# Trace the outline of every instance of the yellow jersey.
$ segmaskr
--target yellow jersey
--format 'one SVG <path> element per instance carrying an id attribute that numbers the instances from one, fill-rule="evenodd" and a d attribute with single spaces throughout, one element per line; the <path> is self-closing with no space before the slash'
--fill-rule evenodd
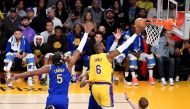
<path id="1" fill-rule="evenodd" d="M 111 83 L 112 81 L 111 82 L 112 78 L 112 71 L 113 73 L 112 65 L 107 58 L 106 53 L 99 53 L 101 54 L 97 54 L 91 55 L 90 60 L 90 64 L 89 77 L 89 81 L 94 82 L 107 82 Z"/>

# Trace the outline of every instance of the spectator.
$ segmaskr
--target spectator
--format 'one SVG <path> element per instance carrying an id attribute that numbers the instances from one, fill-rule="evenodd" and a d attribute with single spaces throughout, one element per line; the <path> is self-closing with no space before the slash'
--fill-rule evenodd
<path id="1" fill-rule="evenodd" d="M 180 69 L 190 68 L 190 57 L 189 59 L 190 55 L 190 40 L 185 40 L 183 41 L 177 42 L 175 45 L 175 59 L 176 65 L 175 63 L 176 67 L 176 72 L 175 76 L 176 76 L 175 80 L 177 83 L 180 79 Z"/>
<path id="2" fill-rule="evenodd" d="M 171 31 L 164 31 L 164 36 L 161 36 L 159 42 L 158 46 L 160 47 L 152 47 L 152 52 L 155 54 L 157 62 L 159 75 L 161 80 L 161 84 L 164 85 L 166 85 L 167 84 L 165 78 L 164 74 L 165 74 L 164 66 L 168 66 L 167 67 L 169 70 L 169 83 L 170 85 L 174 85 L 174 79 L 173 81 L 174 73 L 174 59 L 169 55 L 173 55 L 174 53 L 174 42 L 171 38 L 172 34 Z"/>
<path id="3" fill-rule="evenodd" d="M 30 23 L 31 23 L 34 17 L 34 9 L 30 7 L 26 9 L 26 13 L 27 15 L 26 16 L 30 19 Z"/>
<path id="4" fill-rule="evenodd" d="M 31 52 L 30 45 L 28 41 L 22 34 L 22 30 L 19 28 L 17 29 L 15 29 L 13 36 L 10 37 L 7 43 L 6 50 L 6 57 L 4 61 L 5 62 L 4 71 L 8 72 L 6 74 L 6 76 L 8 80 L 11 76 L 10 72 L 12 65 L 14 61 L 19 59 L 21 60 L 25 57 L 26 57 L 27 65 L 27 71 L 31 71 L 35 70 L 35 67 L 34 56 Z M 32 77 L 28 77 L 28 84 L 29 86 L 33 86 L 33 82 Z M 12 86 L 12 83 L 6 85 L 11 86 Z"/>
<path id="5" fill-rule="evenodd" d="M 137 0 L 129 0 L 129 6 L 127 6 L 126 14 L 127 16 L 126 15 L 127 19 L 126 17 L 128 23 L 131 24 L 134 22 L 137 8 L 136 5 Z"/>
<path id="6" fill-rule="evenodd" d="M 43 38 L 43 42 L 46 43 L 47 43 L 48 38 L 49 36 L 54 34 L 53 27 L 53 22 L 51 21 L 47 21 L 46 24 L 46 30 L 40 33 L 40 34 Z"/>
<path id="7" fill-rule="evenodd" d="M 98 26 L 99 26 L 101 22 L 104 17 L 104 8 L 103 10 L 100 6 L 100 0 L 93 0 L 92 5 L 93 6 L 89 6 L 83 10 L 85 11 L 83 12 L 87 12 L 88 11 L 92 13 L 93 18 L 97 25 Z"/>
<path id="8" fill-rule="evenodd" d="M 105 18 L 102 22 L 101 25 L 105 26 L 106 30 L 106 36 L 104 37 L 107 37 L 113 33 L 111 32 L 114 32 L 115 31 L 118 26 L 119 28 L 119 24 L 116 20 L 115 22 L 114 15 L 114 13 L 112 9 L 110 9 L 110 8 L 106 10 Z"/>
<path id="9" fill-rule="evenodd" d="M 20 26 L 18 26 L 22 29 L 22 33 L 25 37 L 26 38 L 28 39 L 29 43 L 31 43 L 33 41 L 34 37 L 36 34 L 36 33 L 30 26 L 30 19 L 29 18 L 25 16 L 25 18 L 24 16 L 21 20 Z"/>
<path id="10" fill-rule="evenodd" d="M 83 5 L 81 0 L 76 0 L 75 3 L 73 11 L 74 10 L 75 10 L 79 12 L 79 19 L 83 20 L 82 19 L 84 11 Z"/>
<path id="11" fill-rule="evenodd" d="M 64 2 L 62 1 L 57 1 L 56 4 L 55 16 L 59 19 L 61 20 L 62 24 L 65 22 L 68 17 L 68 14 L 65 9 Z"/>
<path id="12" fill-rule="evenodd" d="M 55 16 L 55 9 L 54 9 L 51 7 L 50 6 L 47 10 L 47 16 L 52 20 L 53 24 L 53 28 L 55 28 L 57 26 L 61 26 L 62 27 L 63 26 L 61 20 L 56 17 Z"/>
<path id="13" fill-rule="evenodd" d="M 34 54 L 35 59 L 35 63 L 37 67 L 38 68 L 42 67 L 44 63 L 44 57 L 48 52 L 49 50 L 47 45 L 45 45 L 47 44 L 43 42 L 43 37 L 39 35 L 35 35 L 34 40 L 34 41 L 30 43 L 31 49 Z"/>
<path id="14" fill-rule="evenodd" d="M 19 16 L 22 17 L 26 16 L 25 7 L 26 9 L 24 0 L 16 0 L 15 5 L 17 9 L 18 13 Z"/>
<path id="15" fill-rule="evenodd" d="M 153 5 L 154 7 L 149 10 L 148 9 L 147 18 L 157 18 L 157 0 L 155 0 L 154 4 Z"/>
<path id="16" fill-rule="evenodd" d="M 58 1 L 62 1 L 65 8 L 66 8 L 66 1 L 68 0 L 47 0 L 47 6 L 48 8 L 54 6 L 55 6 Z"/>
<path id="17" fill-rule="evenodd" d="M 120 27 L 124 27 L 126 23 L 126 16 L 124 10 L 122 10 L 121 5 L 119 0 L 115 0 L 113 3 L 114 19 L 119 21 L 119 25 Z"/>
<path id="18" fill-rule="evenodd" d="M 41 15 L 39 14 L 43 14 L 43 15 L 45 14 L 41 12 L 45 12 L 46 15 L 46 10 L 47 0 L 38 0 L 37 5 L 38 6 L 33 8 L 34 10 L 34 15 L 35 17 Z"/>
<path id="19" fill-rule="evenodd" d="M 85 13 L 84 14 L 83 20 L 82 24 L 84 28 L 86 26 L 84 25 L 89 25 L 93 24 L 95 26 L 93 30 L 90 32 L 89 36 L 92 36 L 90 37 L 94 36 L 96 31 L 97 31 L 97 27 L 95 22 L 94 21 L 92 17 L 92 14 L 89 12 L 87 12 Z"/>
<path id="20" fill-rule="evenodd" d="M 67 17 L 67 19 L 63 25 L 68 31 L 74 30 L 73 29 L 73 28 L 76 23 L 80 23 L 79 17 L 79 13 L 78 12 L 73 10 L 73 12 L 72 10 L 70 14 L 68 19 Z"/>
<path id="21" fill-rule="evenodd" d="M 153 8 L 153 4 L 152 0 L 141 0 L 137 1 L 137 2 L 136 6 L 139 8 L 143 8 L 147 10 L 148 11 Z"/>
<path id="22" fill-rule="evenodd" d="M 136 18 L 147 18 L 147 13 L 146 9 L 142 8 L 139 8 L 137 11 Z"/>
<path id="23" fill-rule="evenodd" d="M 66 53 L 68 50 L 68 46 L 67 37 L 65 36 L 63 36 L 63 28 L 59 26 L 56 26 L 54 30 L 55 31 L 55 35 L 52 35 L 48 37 L 48 39 L 47 43 L 50 47 L 51 51 L 49 52 L 53 53 L 58 52 Z"/>
<path id="24" fill-rule="evenodd" d="M 20 23 L 21 18 L 19 17 L 17 13 L 16 8 L 11 8 L 10 11 L 10 15 L 8 15 L 5 19 L 3 24 L 3 28 L 4 36 L 8 37 L 9 38 L 10 38 L 16 28 L 18 28 L 18 27 Z"/>
<path id="25" fill-rule="evenodd" d="M 35 17 L 34 18 L 31 24 L 31 27 L 37 32 L 35 33 L 40 33 L 46 30 L 45 28 L 46 26 L 46 22 L 50 20 L 52 20 L 46 16 L 46 14 L 45 10 L 40 10 L 39 15 Z"/>
<path id="26" fill-rule="evenodd" d="M 106 34 L 106 30 L 105 26 L 101 25 L 99 26 L 97 31 L 101 32 L 103 36 L 103 41 L 107 40 L 106 39 L 105 36 Z"/>

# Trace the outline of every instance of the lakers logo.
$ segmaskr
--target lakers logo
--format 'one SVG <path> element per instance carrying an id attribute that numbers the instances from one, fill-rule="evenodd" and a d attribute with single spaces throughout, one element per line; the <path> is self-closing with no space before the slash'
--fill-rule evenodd
<path id="1" fill-rule="evenodd" d="M 75 38 L 74 41 L 74 45 L 77 46 L 80 44 L 80 39 L 79 38 Z"/>
<path id="2" fill-rule="evenodd" d="M 35 49 L 34 54 L 34 55 L 38 56 L 41 55 L 41 51 L 39 49 Z"/>
<path id="3" fill-rule="evenodd" d="M 59 42 L 55 42 L 53 45 L 54 48 L 57 49 L 61 48 L 62 44 Z"/>

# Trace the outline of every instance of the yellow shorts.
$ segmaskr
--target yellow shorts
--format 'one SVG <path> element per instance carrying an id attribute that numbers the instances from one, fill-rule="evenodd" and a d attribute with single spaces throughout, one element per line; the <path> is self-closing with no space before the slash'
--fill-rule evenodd
<path id="1" fill-rule="evenodd" d="M 108 107 L 112 107 L 114 106 L 113 99 L 113 91 L 111 83 L 110 85 L 108 84 L 98 83 L 100 84 L 93 84 L 92 87 L 92 94 L 98 104 L 98 105 Z"/>

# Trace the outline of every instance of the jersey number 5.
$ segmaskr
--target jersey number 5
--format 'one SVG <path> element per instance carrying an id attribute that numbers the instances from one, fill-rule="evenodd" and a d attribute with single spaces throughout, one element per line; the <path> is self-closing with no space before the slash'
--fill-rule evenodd
<path id="1" fill-rule="evenodd" d="M 63 74 L 57 74 L 57 83 L 61 84 L 63 82 L 62 75 Z"/>
<path id="2" fill-rule="evenodd" d="M 101 66 L 100 65 L 96 65 L 96 70 L 97 74 L 101 74 Z"/>

